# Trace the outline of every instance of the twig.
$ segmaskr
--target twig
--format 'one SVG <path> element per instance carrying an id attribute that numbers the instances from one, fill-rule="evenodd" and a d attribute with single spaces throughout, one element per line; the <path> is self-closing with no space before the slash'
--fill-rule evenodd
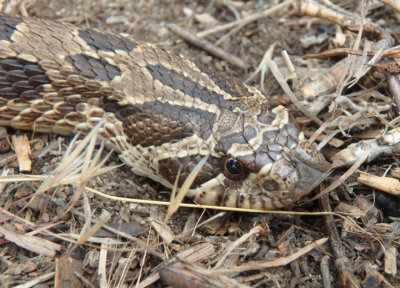
<path id="1" fill-rule="evenodd" d="M 296 2 L 293 0 L 287 0 L 283 2 L 259 13 L 253 14 L 241 20 L 239 20 L 229 23 L 212 28 L 208 30 L 203 31 L 196 34 L 198 38 L 199 37 L 202 38 L 208 35 L 212 34 L 232 28 L 238 25 L 244 26 L 259 19 L 266 17 L 288 6 L 294 2 Z"/>
<path id="2" fill-rule="evenodd" d="M 285 63 L 285 64 L 289 71 L 290 77 L 292 80 L 294 84 L 295 87 L 298 80 L 298 79 L 295 68 L 286 50 L 283 50 L 281 53 L 281 55 Z"/>
<path id="3" fill-rule="evenodd" d="M 329 265 L 329 258 L 331 258 L 327 255 L 326 255 L 322 257 L 320 265 L 322 280 L 323 278 L 323 287 L 326 288 L 331 288 L 330 274 Z"/>
<path id="4" fill-rule="evenodd" d="M 336 224 L 332 215 L 324 216 L 326 228 L 328 232 L 331 246 L 332 252 L 335 257 L 335 265 L 337 269 L 340 274 L 341 280 L 343 287 L 360 287 L 358 279 L 354 276 L 349 259 L 346 257 L 346 253 L 343 246 L 341 242 L 340 236 L 336 228 Z M 331 211 L 328 195 L 324 195 L 320 200 L 321 211 Z"/>
<path id="5" fill-rule="evenodd" d="M 28 288 L 33 287 L 54 277 L 55 273 L 56 272 L 49 272 L 51 273 L 44 274 L 40 276 L 36 277 L 33 279 L 23 284 L 14 287 L 17 288 Z"/>
<path id="6" fill-rule="evenodd" d="M 174 33 L 183 39 L 187 42 L 213 55 L 226 61 L 233 65 L 242 69 L 246 69 L 247 65 L 243 60 L 220 48 L 216 46 L 212 43 L 206 40 L 201 39 L 194 34 L 174 24 L 168 24 L 166 27 Z"/>

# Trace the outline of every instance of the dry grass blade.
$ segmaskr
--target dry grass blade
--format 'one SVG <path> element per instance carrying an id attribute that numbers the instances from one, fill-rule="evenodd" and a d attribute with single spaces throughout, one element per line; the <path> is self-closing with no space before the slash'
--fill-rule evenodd
<path id="1" fill-rule="evenodd" d="M 359 65 L 358 57 L 357 59 L 356 56 L 350 55 L 347 58 L 346 66 L 344 72 L 341 77 L 339 84 L 336 90 L 336 95 L 338 96 L 342 95 L 342 93 L 344 89 L 350 82 L 357 68 L 357 64 Z M 360 25 L 358 33 L 356 39 L 352 48 L 355 50 L 358 50 L 360 46 L 360 43 L 363 30 L 365 21 L 365 10 L 361 8 L 360 22 L 359 26 Z M 362 1 L 361 7 L 364 7 L 364 1 Z"/>
<path id="2" fill-rule="evenodd" d="M 32 201 L 41 194 L 55 187 L 62 185 L 73 185 L 78 186 L 77 190 L 63 214 L 68 211 L 71 207 L 80 197 L 89 180 L 96 176 L 107 172 L 117 167 L 118 166 L 107 167 L 103 167 L 111 152 L 101 161 L 99 162 L 103 148 L 103 143 L 100 147 L 95 155 L 93 155 L 95 145 L 98 138 L 97 136 L 101 127 L 104 122 L 100 122 L 93 128 L 89 134 L 84 137 L 81 141 L 77 142 L 78 137 L 79 135 L 73 138 L 58 167 L 45 179 L 26 206 L 23 209 L 29 206 Z"/>
<path id="3" fill-rule="evenodd" d="M 138 277 L 136 283 L 135 287 L 138 288 L 140 283 L 141 278 L 143 273 L 143 269 L 145 265 L 144 264 L 147 257 L 147 252 L 148 252 L 147 248 L 149 244 L 150 239 L 151 231 L 149 231 L 146 243 L 146 248 L 143 255 L 141 263 Z"/>
<path id="4" fill-rule="evenodd" d="M 242 288 L 247 288 L 252 287 L 241 283 L 237 280 L 226 276 L 219 273 L 215 273 L 199 265 L 182 261 L 180 261 L 174 265 L 170 266 L 164 266 L 160 272 L 161 279 L 167 284 L 172 287 L 191 287 L 195 288 L 206 287 L 223 288 L 227 287 Z"/>
<path id="5" fill-rule="evenodd" d="M 55 276 L 55 272 L 49 272 L 51 273 L 44 274 L 36 278 L 21 285 L 16 286 L 13 288 L 25 288 L 36 287 L 40 286 L 37 284 L 39 284 L 53 278 Z"/>
<path id="6" fill-rule="evenodd" d="M 176 212 L 183 200 L 187 192 L 204 165 L 207 161 L 209 156 L 205 156 L 207 157 L 202 158 L 197 165 L 196 165 L 182 185 L 176 197 L 172 198 L 172 196 L 171 195 L 171 199 L 170 204 L 168 208 L 165 222 L 166 221 Z M 175 195 L 174 191 L 172 195 Z"/>
<path id="7" fill-rule="evenodd" d="M 105 288 L 111 287 L 110 286 L 107 279 L 107 277 L 106 266 L 108 250 L 108 245 L 104 243 L 102 243 L 101 246 L 99 258 L 99 263 L 97 271 L 97 275 L 98 274 L 100 279 L 99 280 L 100 287 Z"/>
<path id="8" fill-rule="evenodd" d="M 74 245 L 77 246 L 73 248 L 75 248 L 79 245 L 80 245 L 86 242 L 87 240 L 88 239 L 95 234 L 95 232 L 99 230 L 105 223 L 107 223 L 110 218 L 111 217 L 107 217 L 103 219 L 102 219 L 92 227 L 85 233 L 81 235 L 80 236 L 77 243 Z"/>
<path id="9" fill-rule="evenodd" d="M 354 79 L 349 82 L 349 88 L 355 85 L 372 67 L 372 66 L 380 60 L 382 56 L 383 49 L 381 49 L 376 52 L 376 53 L 367 63 L 366 65 L 360 65 L 357 70 L 354 74 Z M 366 53 L 363 53 L 363 61 L 364 59 L 366 60 L 367 58 Z M 364 61 L 361 62 L 364 63 Z"/>

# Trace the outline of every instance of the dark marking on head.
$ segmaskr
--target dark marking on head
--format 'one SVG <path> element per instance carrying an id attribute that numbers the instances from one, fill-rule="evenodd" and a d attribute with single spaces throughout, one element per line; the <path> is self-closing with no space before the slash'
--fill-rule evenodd
<path id="1" fill-rule="evenodd" d="M 18 58 L 7 58 L 1 59 L 0 57 L 0 97 L 11 100 L 12 99 L 19 98 L 24 101 L 28 101 L 36 99 L 39 97 L 42 85 L 51 83 L 44 71 L 39 64 L 28 61 Z"/>
<path id="2" fill-rule="evenodd" d="M 72 63 L 82 76 L 92 79 L 97 79 L 101 80 L 108 81 L 112 80 L 113 78 L 122 74 L 121 70 L 116 66 L 109 64 L 106 59 L 96 59 L 90 56 L 82 54 L 77 55 L 70 55 L 65 58 L 68 62 Z"/>
<path id="3" fill-rule="evenodd" d="M 215 151 L 225 153 L 231 148 L 233 144 L 246 144 L 248 143 L 245 138 L 242 131 L 234 133 L 233 133 L 227 136 L 221 137 L 215 147 Z"/>
<path id="4" fill-rule="evenodd" d="M 21 23 L 22 22 L 21 19 L 16 18 L 5 15 L 2 15 L 0 18 L 0 40 L 7 40 L 9 41 L 11 39 L 12 35 L 16 29 L 17 25 Z"/>
<path id="5" fill-rule="evenodd" d="M 161 175 L 166 179 L 173 185 L 174 183 L 180 166 L 182 167 L 181 173 L 178 182 L 178 187 L 181 187 L 191 172 L 194 168 L 204 156 L 198 155 L 193 155 L 185 157 L 181 158 L 174 158 L 166 159 L 159 161 L 159 170 Z M 221 172 L 220 167 L 220 160 L 222 159 L 210 156 L 192 184 L 190 188 L 195 188 L 208 181 L 216 177 Z"/>
<path id="6" fill-rule="evenodd" d="M 211 91 L 206 87 L 201 86 L 199 83 L 181 74 L 173 69 L 171 70 L 160 64 L 156 65 L 146 65 L 147 69 L 155 80 L 159 80 L 161 83 L 174 89 L 179 90 L 186 94 L 191 96 L 191 97 L 200 99 L 208 104 L 223 105 L 224 98 L 220 95 L 213 91 Z"/>
<path id="7" fill-rule="evenodd" d="M 137 45 L 131 40 L 127 38 L 112 34 L 108 33 L 104 33 L 91 29 L 81 29 L 78 31 L 80 37 L 85 40 L 90 47 L 95 50 L 102 50 L 112 52 L 116 50 L 121 50 L 129 52 L 135 49 Z"/>
<path id="8" fill-rule="evenodd" d="M 120 107 L 118 110 L 118 103 L 112 102 L 106 104 L 106 111 L 116 111 L 116 117 L 123 122 L 124 130 L 128 137 L 132 145 L 140 145 L 144 147 L 153 146 L 158 146 L 164 143 L 173 143 L 191 135 L 195 133 L 202 137 L 206 138 L 210 136 L 212 123 L 215 123 L 216 115 L 200 109 L 189 108 L 180 106 L 172 105 L 168 103 L 162 103 L 157 100 L 152 102 L 147 102 L 141 105 Z"/>
<path id="9" fill-rule="evenodd" d="M 277 115 L 274 113 L 267 110 L 267 105 L 262 105 L 262 110 L 260 114 L 260 115 L 257 116 L 257 121 L 267 125 L 273 124 L 272 123 L 276 118 Z"/>

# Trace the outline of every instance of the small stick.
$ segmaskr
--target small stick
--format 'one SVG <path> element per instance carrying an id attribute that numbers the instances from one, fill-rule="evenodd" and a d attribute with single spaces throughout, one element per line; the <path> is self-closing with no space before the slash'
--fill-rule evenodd
<path id="1" fill-rule="evenodd" d="M 286 50 L 283 50 L 281 53 L 281 55 L 285 63 L 285 64 L 289 71 L 290 75 L 291 78 L 294 84 L 295 85 L 298 81 L 298 79 L 295 68 Z"/>
<path id="2" fill-rule="evenodd" d="M 225 24 L 211 28 L 211 29 L 207 30 L 197 33 L 197 36 L 202 38 L 208 35 L 232 28 L 239 25 L 242 27 L 246 25 L 259 19 L 265 18 L 266 17 L 280 10 L 285 8 L 295 2 L 294 0 L 287 0 L 279 4 L 275 5 L 268 9 L 248 16 L 249 17 Z"/>
<path id="3" fill-rule="evenodd" d="M 198 38 L 195 34 L 188 31 L 174 24 L 170 24 L 166 26 L 166 27 L 175 34 L 182 38 L 187 42 L 213 55 L 226 61 L 233 65 L 242 69 L 246 69 L 247 65 L 243 60 L 220 48 L 215 46 L 214 44 L 206 40 Z"/>
<path id="4" fill-rule="evenodd" d="M 326 255 L 322 257 L 320 264 L 321 275 L 323 280 L 323 287 L 326 288 L 331 288 L 330 274 L 329 265 L 329 258 L 331 258 L 327 255 Z"/>
<path id="5" fill-rule="evenodd" d="M 330 242 L 332 253 L 335 259 L 335 265 L 340 277 L 343 287 L 351 287 L 353 288 L 360 287 L 358 279 L 354 276 L 351 264 L 345 252 L 338 230 L 337 230 L 335 221 L 332 215 L 324 215 L 326 229 L 329 235 Z M 320 200 L 320 206 L 322 211 L 331 211 L 329 199 L 328 195 L 324 195 Z"/>

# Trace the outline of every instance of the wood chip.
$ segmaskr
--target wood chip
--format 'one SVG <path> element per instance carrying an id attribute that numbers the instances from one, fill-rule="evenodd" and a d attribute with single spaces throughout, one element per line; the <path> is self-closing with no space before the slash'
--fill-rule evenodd
<path id="1" fill-rule="evenodd" d="M 56 259 L 56 264 L 55 287 L 58 288 L 63 287 L 68 288 L 81 287 L 82 285 L 79 279 L 75 276 L 75 272 L 82 274 L 83 268 L 82 262 L 74 258 L 70 257 L 66 254 L 61 257 Z"/>
<path id="2" fill-rule="evenodd" d="M 157 232 L 164 241 L 168 244 L 170 244 L 175 238 L 175 236 L 169 226 L 168 226 L 162 221 L 158 219 L 153 219 L 153 220 L 151 223 L 152 226 Z"/>
<path id="3" fill-rule="evenodd" d="M 15 152 L 16 153 L 20 171 L 31 171 L 31 161 L 29 157 L 31 153 L 28 137 L 25 135 L 18 136 L 14 135 L 12 137 L 12 141 Z"/>
<path id="4" fill-rule="evenodd" d="M 50 257 L 54 257 L 56 251 L 61 250 L 61 245 L 57 244 L 45 239 L 35 236 L 20 233 L 13 230 L 11 226 L 7 225 L 2 225 L 0 228 L 0 234 L 3 234 L 3 237 L 8 240 L 21 247 L 30 251 L 41 255 Z"/>
<path id="5" fill-rule="evenodd" d="M 389 274 L 395 277 L 397 273 L 397 250 L 396 245 L 392 245 L 387 249 L 385 250 L 384 257 L 384 271 Z"/>

